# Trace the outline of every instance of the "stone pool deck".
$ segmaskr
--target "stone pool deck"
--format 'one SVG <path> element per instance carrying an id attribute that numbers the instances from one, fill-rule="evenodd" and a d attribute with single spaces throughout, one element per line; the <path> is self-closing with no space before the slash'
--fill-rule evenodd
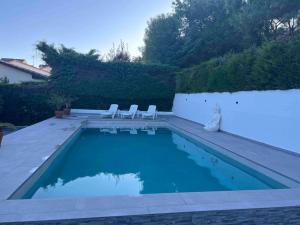
<path id="1" fill-rule="evenodd" d="M 43 221 L 48 224 L 182 224 L 300 224 L 300 156 L 289 152 L 222 132 L 218 133 L 209 133 L 203 130 L 202 125 L 173 116 L 164 116 L 155 121 L 133 120 L 110 120 L 100 119 L 93 116 L 76 116 L 63 119 L 49 119 L 6 136 L 0 150 L 0 223 L 10 223 L 39 224 Z M 187 135 L 208 145 L 212 145 L 219 151 L 290 187 L 289 189 L 273 190 L 238 191 L 164 194 L 146 195 L 137 197 L 125 196 L 66 199 L 41 199 L 15 200 L 9 199 L 18 189 L 23 184 L 32 176 L 36 176 L 40 167 L 50 163 L 57 150 L 83 126 L 93 127 L 128 126 L 144 127 L 142 126 L 168 126 L 179 130 Z"/>

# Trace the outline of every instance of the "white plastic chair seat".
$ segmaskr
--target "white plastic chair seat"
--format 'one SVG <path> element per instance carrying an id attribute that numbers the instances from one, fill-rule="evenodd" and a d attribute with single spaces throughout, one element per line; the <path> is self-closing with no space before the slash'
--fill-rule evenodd
<path id="1" fill-rule="evenodd" d="M 111 115 L 112 119 L 115 117 L 115 116 L 118 110 L 118 105 L 116 104 L 112 104 L 109 109 L 110 110 L 108 110 L 101 112 L 100 113 L 101 116 L 106 117 L 110 117 Z"/>
<path id="2" fill-rule="evenodd" d="M 124 116 L 130 116 L 133 115 L 129 112 L 122 112 L 121 115 Z"/>
<path id="3" fill-rule="evenodd" d="M 149 117 L 153 116 L 153 113 L 150 113 L 146 112 L 142 114 L 144 117 Z"/>
<path id="4" fill-rule="evenodd" d="M 99 113 L 104 116 L 110 116 L 114 114 L 111 112 L 106 112 L 108 111 L 104 112 Z"/>
<path id="5" fill-rule="evenodd" d="M 143 112 L 142 114 L 142 118 L 150 117 L 151 118 L 154 120 L 157 116 L 156 106 L 154 105 L 150 105 L 148 108 L 147 112 Z"/>
<path id="6" fill-rule="evenodd" d="M 120 113 L 121 118 L 131 117 L 131 119 L 134 119 L 135 115 L 136 116 L 138 109 L 138 105 L 131 105 L 129 111 L 124 111 L 120 112 Z"/>

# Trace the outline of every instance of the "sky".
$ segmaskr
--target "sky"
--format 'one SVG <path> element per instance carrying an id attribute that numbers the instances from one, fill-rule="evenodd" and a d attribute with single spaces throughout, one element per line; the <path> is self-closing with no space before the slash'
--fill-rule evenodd
<path id="1" fill-rule="evenodd" d="M 144 31 L 147 26 L 147 22 L 151 18 L 162 13 L 172 12 L 172 0 L 0 0 L 0 58 L 22 58 L 26 59 L 28 63 L 37 65 L 41 63 L 39 55 L 35 50 L 35 44 L 39 41 L 45 41 L 56 45 L 63 44 L 67 47 L 71 47 L 80 52 L 86 53 L 91 49 L 97 49 L 102 55 L 107 53 L 112 47 L 114 42 L 117 45 L 122 40 L 128 44 L 128 48 L 132 56 L 140 56 L 139 47 L 143 46 Z"/>

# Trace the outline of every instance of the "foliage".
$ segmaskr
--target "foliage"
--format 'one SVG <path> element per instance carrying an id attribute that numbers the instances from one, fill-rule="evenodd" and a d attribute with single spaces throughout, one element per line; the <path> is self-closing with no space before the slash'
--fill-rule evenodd
<path id="1" fill-rule="evenodd" d="M 174 14 L 161 15 L 151 19 L 146 30 L 144 43 L 143 58 L 145 62 L 150 62 L 174 65 L 182 67 L 188 67 L 192 65 L 199 64 L 209 59 L 222 56 L 231 52 L 240 52 L 251 47 L 262 45 L 264 42 L 269 41 L 293 38 L 299 31 L 300 24 L 298 21 L 299 18 L 300 0 L 194 0 L 176 0 L 173 2 L 174 8 Z"/>
<path id="2" fill-rule="evenodd" d="M 48 86 L 47 82 L 43 83 L 30 83 L 18 84 L 0 85 L 0 95 L 2 96 L 3 102 L 2 111 L 0 111 L 0 116 L 1 120 L 15 124 L 20 126 L 25 125 L 29 125 L 41 121 L 50 117 L 53 115 L 53 111 L 48 103 L 50 90 Z"/>
<path id="3" fill-rule="evenodd" d="M 285 89 L 300 88 L 300 37 L 298 40 L 289 42 L 290 43 L 282 42 L 275 42 L 269 43 L 263 46 L 263 48 L 259 50 L 256 62 L 253 67 L 253 71 L 252 76 L 257 81 L 259 86 L 263 89 Z"/>
<path id="4" fill-rule="evenodd" d="M 65 96 L 69 96 L 76 99 L 73 103 L 73 107 L 86 108 L 106 108 L 112 103 L 118 103 L 120 107 L 127 108 L 134 103 L 139 105 L 141 109 L 146 109 L 149 104 L 156 104 L 159 110 L 171 110 L 175 90 L 175 68 L 167 66 L 155 65 L 150 65 L 120 61 L 108 62 L 102 62 L 93 57 L 80 54 L 64 47 L 59 49 L 41 42 L 38 46 L 39 50 L 42 51 L 44 59 L 52 68 L 52 74 L 49 86 L 56 92 Z"/>
<path id="5" fill-rule="evenodd" d="M 72 103 L 75 99 L 69 96 L 65 96 L 64 99 L 65 97 L 65 108 L 71 108 Z"/>
<path id="6" fill-rule="evenodd" d="M 182 44 L 180 38 L 180 33 L 179 28 L 180 24 L 177 18 L 171 15 L 164 15 L 164 14 L 152 19 L 148 23 L 148 27 L 145 32 L 144 43 L 145 41 L 145 46 L 142 50 L 143 56 L 143 60 L 147 63 L 173 64 L 174 60 L 176 60 L 178 50 Z"/>
<path id="7" fill-rule="evenodd" d="M 114 44 L 112 50 L 111 48 L 107 56 L 107 61 L 112 62 L 130 62 L 131 60 L 130 55 L 128 50 L 128 46 L 121 40 L 119 45 L 116 49 Z"/>
<path id="8" fill-rule="evenodd" d="M 63 108 L 67 103 L 66 104 L 67 100 L 64 96 L 62 96 L 57 94 L 53 94 L 50 96 L 49 103 L 52 107 L 53 105 L 54 110 L 59 111 L 63 109 Z"/>
<path id="9" fill-rule="evenodd" d="M 212 59 L 197 66 L 182 70 L 177 76 L 177 92 L 224 92 L 228 91 L 232 92 L 236 91 L 255 90 L 285 89 L 300 88 L 300 41 L 299 39 L 287 42 L 276 41 L 264 44 L 261 48 L 252 48 L 241 53 L 237 54 L 227 54 L 226 56 Z"/>

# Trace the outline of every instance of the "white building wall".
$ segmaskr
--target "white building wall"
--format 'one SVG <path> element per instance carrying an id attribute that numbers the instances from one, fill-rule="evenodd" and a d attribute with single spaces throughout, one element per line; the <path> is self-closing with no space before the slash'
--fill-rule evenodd
<path id="1" fill-rule="evenodd" d="M 229 93 L 210 93 L 188 94 L 176 94 L 174 101 L 173 108 L 174 114 L 180 117 L 203 124 L 205 124 L 211 117 L 215 104 L 219 104 L 221 108 L 222 119 L 221 130 L 254 140 L 281 148 L 300 153 L 300 89 L 295 90 L 279 91 L 256 91 Z"/>
<path id="2" fill-rule="evenodd" d="M 22 71 L 2 64 L 0 64 L 0 78 L 2 78 L 6 77 L 9 79 L 9 83 L 17 83 L 33 81 L 37 81 L 38 80 L 32 79 L 32 75 L 28 73 Z"/>

